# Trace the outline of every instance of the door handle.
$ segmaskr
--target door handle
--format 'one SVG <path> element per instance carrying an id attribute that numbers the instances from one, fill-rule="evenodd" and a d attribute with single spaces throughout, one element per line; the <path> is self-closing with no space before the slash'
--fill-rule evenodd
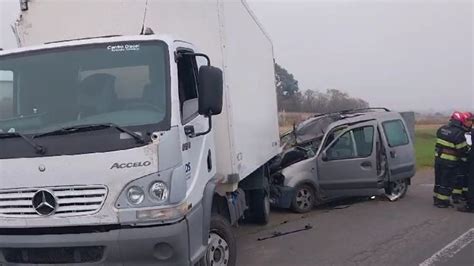
<path id="1" fill-rule="evenodd" d="M 372 163 L 369 161 L 365 161 L 361 163 L 361 167 L 366 168 L 370 168 L 372 167 Z"/>
<path id="2" fill-rule="evenodd" d="M 390 154 L 391 158 L 395 158 L 397 154 L 396 153 L 396 152 L 392 150 L 391 152 L 390 150 Z"/>

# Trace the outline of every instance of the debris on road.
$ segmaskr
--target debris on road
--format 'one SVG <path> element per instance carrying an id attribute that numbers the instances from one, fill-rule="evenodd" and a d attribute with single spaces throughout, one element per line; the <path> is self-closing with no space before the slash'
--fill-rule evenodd
<path id="1" fill-rule="evenodd" d="M 259 241 L 261 241 L 273 238 L 280 237 L 286 235 L 292 234 L 303 231 L 309 230 L 313 228 L 313 226 L 309 224 L 307 224 L 304 228 L 290 231 L 284 232 L 277 231 L 273 232 L 271 236 L 264 237 L 256 239 Z"/>
<path id="2" fill-rule="evenodd" d="M 349 205 L 339 205 L 332 208 L 333 209 L 345 209 L 350 207 L 352 205 L 347 204 Z"/>

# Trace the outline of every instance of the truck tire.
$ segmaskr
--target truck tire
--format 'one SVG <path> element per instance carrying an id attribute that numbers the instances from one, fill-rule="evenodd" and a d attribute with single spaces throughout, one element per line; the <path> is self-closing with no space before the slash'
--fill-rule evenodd
<path id="1" fill-rule="evenodd" d="M 301 184 L 296 187 L 295 191 L 296 191 L 292 201 L 291 208 L 294 212 L 301 213 L 305 213 L 311 211 L 316 201 L 315 193 L 313 188 L 310 185 L 306 184 Z"/>
<path id="2" fill-rule="evenodd" d="M 268 224 L 270 217 L 270 199 L 268 193 L 263 189 L 259 189 L 261 190 L 256 190 L 252 191 L 250 206 L 251 218 L 251 220 L 255 223 L 259 224 L 264 225 Z"/>
<path id="3" fill-rule="evenodd" d="M 227 219 L 217 214 L 213 214 L 211 218 L 210 227 L 210 231 L 209 238 L 208 247 L 204 261 L 203 265 L 210 266 L 235 266 L 236 262 L 236 240 L 230 224 Z"/>

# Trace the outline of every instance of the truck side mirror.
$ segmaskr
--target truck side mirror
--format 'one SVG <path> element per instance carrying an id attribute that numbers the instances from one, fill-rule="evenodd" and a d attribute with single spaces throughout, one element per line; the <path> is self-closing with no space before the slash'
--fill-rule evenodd
<path id="1" fill-rule="evenodd" d="M 207 60 L 207 65 L 201 66 L 199 70 L 198 77 L 198 113 L 205 116 L 210 118 L 211 116 L 220 114 L 222 112 L 223 100 L 223 72 L 218 68 L 211 66 L 211 62 L 209 57 L 205 54 L 200 53 L 178 52 L 175 54 L 176 60 L 180 60 L 183 57 L 188 56 L 196 58 L 197 57 L 203 57 Z"/>
<path id="2" fill-rule="evenodd" d="M 207 117 L 209 122 L 209 126 L 208 130 L 204 132 L 194 133 L 189 134 L 189 137 L 196 137 L 205 135 L 211 132 L 212 128 L 212 116 L 220 114 L 222 112 L 223 102 L 223 75 L 222 71 L 218 68 L 209 65 L 205 66 L 201 66 L 199 70 L 198 91 L 198 113 Z"/>
<path id="3" fill-rule="evenodd" d="M 198 110 L 199 114 L 206 116 L 218 115 L 222 112 L 223 100 L 223 75 L 222 71 L 218 68 L 210 66 L 201 66 L 199 70 L 199 82 L 198 89 L 199 97 Z"/>

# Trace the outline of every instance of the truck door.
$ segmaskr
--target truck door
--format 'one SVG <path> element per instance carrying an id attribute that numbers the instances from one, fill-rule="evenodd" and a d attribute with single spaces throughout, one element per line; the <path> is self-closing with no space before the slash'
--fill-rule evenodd
<path id="1" fill-rule="evenodd" d="M 384 137 L 383 141 L 387 151 L 387 156 L 389 172 L 389 177 L 391 181 L 399 180 L 413 177 L 415 173 L 415 156 L 413 143 L 408 133 L 406 125 L 400 116 L 400 119 L 395 119 L 382 122 L 382 128 Z"/>
<path id="2" fill-rule="evenodd" d="M 179 57 L 177 64 L 179 102 L 182 126 L 182 151 L 185 174 L 188 187 L 195 186 L 205 186 L 208 180 L 212 177 L 214 168 L 214 155 L 211 150 L 213 147 L 213 137 L 212 133 L 206 135 L 193 137 L 188 131 L 191 130 L 197 133 L 206 131 L 209 127 L 207 118 L 198 114 L 198 76 L 199 66 L 202 65 L 200 60 L 193 56 L 186 56 L 184 55 Z M 194 52 L 191 46 L 185 43 L 179 43 L 177 50 L 177 54 L 193 53 Z M 198 177 L 201 180 L 197 181 Z"/>
<path id="3" fill-rule="evenodd" d="M 332 137 L 330 132 L 326 138 L 327 143 L 318 156 L 317 163 L 319 184 L 325 196 L 332 198 L 344 196 L 355 196 L 374 195 L 378 190 L 378 185 L 382 182 L 378 175 L 376 147 L 380 141 L 377 132 L 377 125 L 375 121 L 369 121 L 345 128 L 342 132 L 337 132 L 337 136 Z"/>

